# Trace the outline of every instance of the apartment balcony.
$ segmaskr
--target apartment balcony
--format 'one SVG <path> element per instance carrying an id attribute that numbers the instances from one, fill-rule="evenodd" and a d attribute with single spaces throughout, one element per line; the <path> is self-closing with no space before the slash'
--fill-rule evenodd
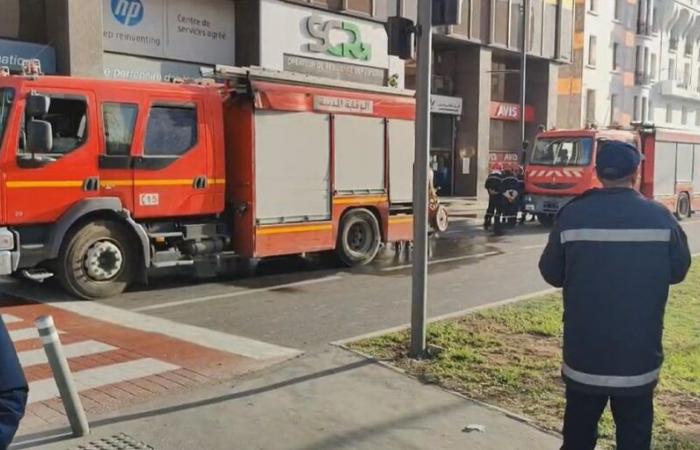
<path id="1" fill-rule="evenodd" d="M 635 84 L 639 86 L 643 86 L 650 85 L 652 82 L 650 74 L 640 72 L 636 72 L 635 75 Z"/>
<path id="2" fill-rule="evenodd" d="M 686 100 L 692 100 L 700 102 L 700 91 L 696 86 L 695 88 L 686 83 L 673 80 L 665 80 L 658 83 L 658 88 L 661 95 L 669 97 L 674 97 Z"/>

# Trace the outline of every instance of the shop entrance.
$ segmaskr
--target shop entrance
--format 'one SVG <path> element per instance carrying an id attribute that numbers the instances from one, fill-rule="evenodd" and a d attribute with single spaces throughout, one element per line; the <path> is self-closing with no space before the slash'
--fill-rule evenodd
<path id="1" fill-rule="evenodd" d="M 444 114 L 432 114 L 431 119 L 431 166 L 434 176 L 434 184 L 439 196 L 452 196 L 454 192 L 455 148 L 455 134 L 456 116 Z"/>

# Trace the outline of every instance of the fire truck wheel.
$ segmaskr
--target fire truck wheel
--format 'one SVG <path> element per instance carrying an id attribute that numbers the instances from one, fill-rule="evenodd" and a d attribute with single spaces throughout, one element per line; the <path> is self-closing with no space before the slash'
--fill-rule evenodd
<path id="1" fill-rule="evenodd" d="M 136 265 L 133 240 L 126 229 L 117 223 L 109 221 L 96 221 L 85 225 L 74 231 L 68 236 L 61 249 L 57 263 L 57 275 L 63 287 L 70 293 L 78 297 L 89 300 L 114 296 L 124 291 L 133 278 L 133 270 Z"/>
<path id="2" fill-rule="evenodd" d="M 377 218 L 369 210 L 363 209 L 357 209 L 349 212 L 342 218 L 336 251 L 341 261 L 346 265 L 351 267 L 370 263 L 375 257 L 380 249 L 381 239 L 381 234 Z"/>
<path id="3" fill-rule="evenodd" d="M 682 220 L 685 218 L 690 218 L 692 213 L 691 210 L 691 206 L 690 199 L 687 193 L 681 193 L 678 198 L 677 202 L 676 211 L 676 216 L 678 220 Z"/>

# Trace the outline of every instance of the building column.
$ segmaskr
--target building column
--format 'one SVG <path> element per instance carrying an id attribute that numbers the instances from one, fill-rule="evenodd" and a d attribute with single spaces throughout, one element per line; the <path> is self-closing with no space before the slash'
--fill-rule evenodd
<path id="1" fill-rule="evenodd" d="M 463 98 L 463 114 L 461 122 L 457 125 L 457 155 L 455 181 L 455 195 L 462 196 L 476 196 L 482 199 L 487 198 L 487 193 L 483 188 L 489 169 L 489 150 L 492 51 L 482 46 L 467 45 L 458 49 L 456 59 L 455 82 L 455 95 Z M 468 174 L 463 173 L 463 162 L 461 156 L 470 158 L 470 169 Z"/>
<path id="2" fill-rule="evenodd" d="M 54 0 L 46 3 L 46 26 L 47 40 L 55 47 L 58 73 L 65 75 L 103 77 L 103 37 L 102 2 L 93 0 Z"/>

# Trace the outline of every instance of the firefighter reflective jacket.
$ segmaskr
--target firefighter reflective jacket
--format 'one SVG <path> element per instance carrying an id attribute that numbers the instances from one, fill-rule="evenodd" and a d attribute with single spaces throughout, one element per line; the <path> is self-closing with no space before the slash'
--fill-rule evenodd
<path id="1" fill-rule="evenodd" d="M 634 395 L 656 387 L 663 360 L 662 341 L 664 313 L 670 285 L 682 282 L 689 269 L 691 261 L 686 236 L 674 217 L 664 206 L 646 199 L 633 189 L 594 189 L 571 202 L 561 210 L 539 264 L 541 273 L 547 282 L 556 287 L 563 287 L 564 305 L 564 353 L 562 375 L 570 388 L 611 395 Z"/>
<path id="2" fill-rule="evenodd" d="M 12 440 L 24 413 L 27 400 L 27 383 L 21 367 L 13 344 L 4 323 L 0 318 L 0 450 L 8 447 Z"/>

